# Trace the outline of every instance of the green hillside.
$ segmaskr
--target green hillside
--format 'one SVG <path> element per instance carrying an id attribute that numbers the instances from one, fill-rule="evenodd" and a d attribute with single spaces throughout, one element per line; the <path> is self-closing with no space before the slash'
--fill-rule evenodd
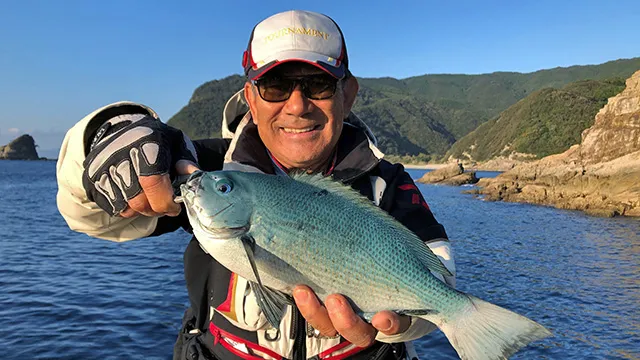
<path id="1" fill-rule="evenodd" d="M 188 104 L 172 117 L 167 123 L 182 130 L 186 133 L 193 139 L 213 138 L 221 136 L 221 130 L 222 116 L 225 104 L 232 95 L 243 87 L 245 78 L 238 75 L 234 75 L 223 79 L 210 81 L 202 85 L 195 90 Z"/>
<path id="2" fill-rule="evenodd" d="M 408 155 L 425 154 L 443 155 L 458 140 L 520 100 L 542 88 L 560 87 L 575 81 L 589 79 L 599 80 L 617 77 L 626 78 L 640 68 L 640 57 L 609 62 L 600 65 L 578 66 L 545 70 L 525 74 L 501 72 L 479 75 L 426 75 L 404 79 L 384 78 L 358 78 L 361 87 L 354 111 L 368 123 L 379 138 L 381 150 L 389 154 Z M 169 124 L 180 128 L 194 139 L 219 136 L 223 107 L 229 97 L 242 87 L 244 81 L 241 76 L 236 75 L 205 83 L 196 90 L 188 104 L 169 120 Z"/>
<path id="3" fill-rule="evenodd" d="M 547 88 L 536 91 L 509 108 L 493 119 L 483 124 L 454 144 L 447 154 L 456 158 L 470 158 L 477 161 L 483 161 L 499 155 L 508 155 L 514 152 L 532 154 L 541 157 L 565 151 L 572 145 L 580 142 L 581 132 L 593 124 L 595 115 L 606 103 L 608 98 L 614 96 L 625 88 L 625 83 L 623 78 L 616 78 L 609 80 L 584 80 L 568 84 L 561 89 Z"/>

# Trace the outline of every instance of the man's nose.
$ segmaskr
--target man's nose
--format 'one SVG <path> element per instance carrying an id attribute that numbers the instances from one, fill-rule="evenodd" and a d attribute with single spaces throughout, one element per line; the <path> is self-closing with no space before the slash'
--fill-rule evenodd
<path id="1" fill-rule="evenodd" d="M 306 114 L 310 112 L 313 104 L 303 93 L 300 84 L 296 84 L 296 85 L 291 94 L 285 105 L 285 110 L 287 114 L 297 116 L 301 116 Z"/>

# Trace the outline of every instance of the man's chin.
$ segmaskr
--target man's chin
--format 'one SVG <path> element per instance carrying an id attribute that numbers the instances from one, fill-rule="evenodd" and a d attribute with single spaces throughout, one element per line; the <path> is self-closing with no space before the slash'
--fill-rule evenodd
<path id="1" fill-rule="evenodd" d="M 289 169 L 313 170 L 317 170 L 317 168 L 322 168 L 328 160 L 319 158 L 314 156 L 289 156 L 295 154 L 299 154 L 302 152 L 297 152 L 293 150 L 281 159 L 276 158 L 280 161 L 282 165 Z M 309 151 L 308 147 L 305 152 Z"/>

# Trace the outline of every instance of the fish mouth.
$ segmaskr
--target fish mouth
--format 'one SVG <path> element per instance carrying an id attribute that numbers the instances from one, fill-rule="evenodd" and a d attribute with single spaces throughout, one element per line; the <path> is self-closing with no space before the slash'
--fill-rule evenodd
<path id="1" fill-rule="evenodd" d="M 176 201 L 178 202 L 185 203 L 187 209 L 191 206 L 196 203 L 196 199 L 198 195 L 198 193 L 202 188 L 201 183 L 204 172 L 199 170 L 188 176 L 187 180 L 180 184 L 178 188 L 180 195 Z"/>

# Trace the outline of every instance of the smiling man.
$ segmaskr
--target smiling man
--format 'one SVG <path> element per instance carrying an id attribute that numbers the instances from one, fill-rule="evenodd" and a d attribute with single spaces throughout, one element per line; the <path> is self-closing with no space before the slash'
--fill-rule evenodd
<path id="1" fill-rule="evenodd" d="M 66 134 L 57 169 L 59 210 L 72 229 L 97 237 L 117 241 L 124 241 L 171 232 L 181 227 L 190 230 L 186 216 L 174 199 L 171 183 L 173 175 L 191 173 L 197 169 L 250 171 L 285 176 L 292 170 L 322 173 L 351 186 L 397 219 L 423 239 L 454 274 L 455 268 L 444 228 L 437 223 L 417 188 L 402 166 L 384 161 L 371 131 L 351 110 L 358 91 L 358 81 L 350 74 L 346 46 L 341 30 L 331 18 L 321 14 L 297 10 L 276 14 L 262 21 L 254 28 L 242 60 L 247 80 L 242 89 L 227 102 L 222 119 L 223 139 L 191 141 L 179 131 L 160 122 L 153 110 L 143 105 L 129 102 L 110 104 L 86 116 Z M 434 325 L 422 320 L 385 311 L 374 315 L 370 323 L 356 316 L 347 299 L 338 294 L 331 295 L 322 304 L 309 287 L 301 283 L 294 291 L 295 306 L 290 306 L 279 327 L 275 329 L 266 321 L 246 280 L 230 272 L 206 253 L 194 237 L 185 251 L 185 277 L 191 305 L 185 314 L 174 352 L 174 359 L 308 359 L 331 359 L 354 358 L 397 359 L 405 357 L 405 342 L 418 338 L 435 329 Z M 453 286 L 454 278 L 441 279 Z"/>

